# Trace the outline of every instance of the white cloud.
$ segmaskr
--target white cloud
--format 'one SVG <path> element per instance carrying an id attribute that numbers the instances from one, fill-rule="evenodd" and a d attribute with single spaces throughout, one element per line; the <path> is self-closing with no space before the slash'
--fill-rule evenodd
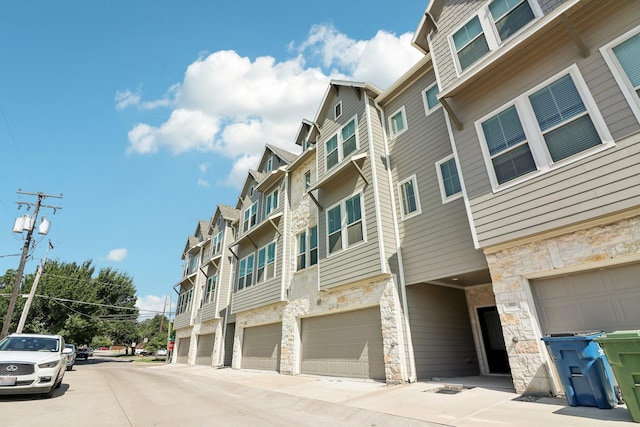
<path id="1" fill-rule="evenodd" d="M 206 180 L 202 178 L 199 178 L 197 181 L 198 186 L 203 187 L 210 187 L 210 183 Z"/>
<path id="2" fill-rule="evenodd" d="M 126 248 L 118 248 L 120 249 L 115 249 L 111 250 L 107 256 L 107 261 L 120 262 L 127 258 L 128 252 Z"/>
<path id="3" fill-rule="evenodd" d="M 229 50 L 204 54 L 186 68 L 183 82 L 168 88 L 166 97 L 159 101 L 142 102 L 139 94 L 126 91 L 116 93 L 116 109 L 123 109 L 130 105 L 143 106 L 173 105 L 174 109 L 166 121 L 157 127 L 141 122 L 128 132 L 128 153 L 151 154 L 166 148 L 175 155 L 189 151 L 213 152 L 232 160 L 233 167 L 221 184 L 239 187 L 245 182 L 247 168 L 255 167 L 266 142 L 296 152 L 299 148 L 292 143 L 302 118 L 313 119 L 330 80 L 335 79 L 368 81 L 381 88 L 386 87 L 419 60 L 421 54 L 410 45 L 411 33 L 398 36 L 380 30 L 371 40 L 354 40 L 329 25 L 317 25 L 312 28 L 307 39 L 298 45 L 292 42 L 294 57 L 281 61 L 268 56 L 251 59 Z"/>
<path id="4" fill-rule="evenodd" d="M 170 314 L 175 307 L 175 302 L 170 302 L 168 298 L 164 296 L 146 295 L 138 297 L 135 305 L 139 310 L 139 320 L 144 320 L 152 318 L 156 315 L 160 315 L 164 312 L 167 317 L 170 317 Z"/>

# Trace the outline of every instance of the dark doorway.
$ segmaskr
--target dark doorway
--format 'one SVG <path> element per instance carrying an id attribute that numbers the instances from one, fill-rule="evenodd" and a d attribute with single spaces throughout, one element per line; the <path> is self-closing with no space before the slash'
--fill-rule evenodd
<path id="1" fill-rule="evenodd" d="M 229 323 L 226 327 L 224 351 L 224 366 L 230 367 L 232 363 L 233 353 L 233 349 L 235 330 L 235 323 Z"/>
<path id="2" fill-rule="evenodd" d="M 477 309 L 487 361 L 488 361 L 489 373 L 509 374 L 510 370 L 507 353 L 498 312 L 495 306 L 483 307 Z"/>

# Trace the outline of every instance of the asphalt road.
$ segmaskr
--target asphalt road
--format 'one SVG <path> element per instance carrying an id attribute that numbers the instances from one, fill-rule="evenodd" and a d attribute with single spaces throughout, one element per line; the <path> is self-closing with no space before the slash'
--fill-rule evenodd
<path id="1" fill-rule="evenodd" d="M 95 357 L 78 361 L 72 371 L 67 371 L 62 385 L 51 399 L 44 399 L 34 396 L 0 396 L 0 426 L 28 426 L 66 427 L 84 425 L 93 427 L 110 426 L 120 427 L 132 426 L 295 426 L 425 426 L 424 422 L 302 397 L 260 390 L 237 384 L 232 384 L 201 376 L 185 374 L 162 368 L 161 364 L 135 363 L 112 357 Z"/>

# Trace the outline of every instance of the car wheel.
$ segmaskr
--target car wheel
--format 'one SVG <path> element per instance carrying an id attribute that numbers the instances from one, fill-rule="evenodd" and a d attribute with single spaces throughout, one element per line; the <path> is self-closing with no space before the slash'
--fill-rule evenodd
<path id="1" fill-rule="evenodd" d="M 42 394 L 42 398 L 49 399 L 49 398 L 53 397 L 56 388 L 58 388 L 61 384 L 61 382 L 58 382 L 52 386 L 48 392 Z"/>

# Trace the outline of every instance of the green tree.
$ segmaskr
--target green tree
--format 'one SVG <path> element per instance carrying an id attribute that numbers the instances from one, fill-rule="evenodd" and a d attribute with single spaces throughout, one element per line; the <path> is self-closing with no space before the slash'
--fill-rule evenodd
<path id="1" fill-rule="evenodd" d="M 169 324 L 169 320 L 164 316 L 157 314 L 153 318 L 142 321 L 138 325 L 138 333 L 137 342 L 144 342 L 145 337 L 147 339 L 147 343 L 145 347 L 149 352 L 155 352 L 161 348 L 165 348 L 167 344 L 167 337 Z"/>
<path id="2" fill-rule="evenodd" d="M 80 264 L 55 261 L 48 261 L 45 266 L 23 332 L 35 332 L 58 333 L 64 336 L 67 341 L 78 345 L 89 344 L 95 336 L 107 334 L 117 345 L 126 343 L 121 341 L 123 334 L 117 332 L 119 328 L 124 330 L 135 329 L 137 311 L 135 307 L 136 293 L 131 277 L 123 273 L 108 268 L 102 269 L 94 277 L 95 269 L 90 260 Z M 25 280 L 24 293 L 28 292 L 33 284 L 33 275 L 29 275 Z"/>

